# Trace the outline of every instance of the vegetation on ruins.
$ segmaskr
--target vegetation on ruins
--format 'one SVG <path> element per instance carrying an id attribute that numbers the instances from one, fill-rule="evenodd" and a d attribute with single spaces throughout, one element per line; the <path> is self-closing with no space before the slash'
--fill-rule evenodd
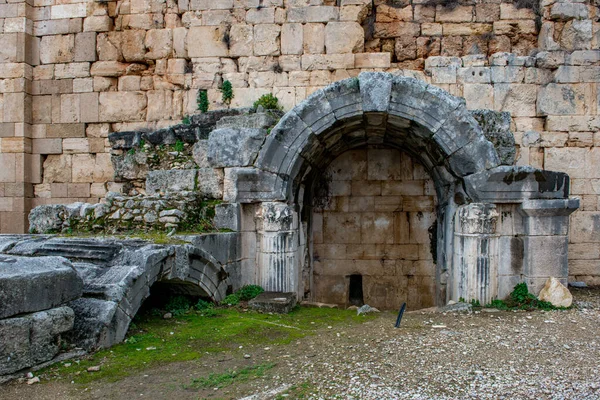
<path id="1" fill-rule="evenodd" d="M 197 102 L 198 110 L 204 113 L 208 111 L 209 107 L 208 95 L 206 90 L 199 90 L 197 96 Z"/>
<path id="2" fill-rule="evenodd" d="M 559 310 L 566 309 L 563 307 L 556 307 L 549 302 L 540 300 L 533 294 L 529 292 L 527 284 L 523 282 L 516 285 L 508 297 L 504 300 L 496 299 L 485 305 L 486 308 L 495 308 L 501 310 L 551 310 Z M 470 303 L 474 308 L 481 308 L 482 306 L 478 300 L 471 300 Z M 459 300 L 464 302 L 463 297 Z"/>
<path id="3" fill-rule="evenodd" d="M 279 103 L 278 98 L 271 93 L 269 93 L 261 96 L 258 100 L 254 102 L 253 107 L 256 111 L 260 105 L 264 110 L 282 110 L 282 106 Z"/>
<path id="4" fill-rule="evenodd" d="M 230 81 L 229 80 L 225 80 L 222 85 L 221 89 L 220 89 L 222 93 L 222 102 L 227 105 L 229 106 L 234 96 L 232 85 Z"/>
<path id="5" fill-rule="evenodd" d="M 37 374 L 45 380 L 65 380 L 72 381 L 76 384 L 84 384 L 95 380 L 116 381 L 146 369 L 181 361 L 196 360 L 213 355 L 228 354 L 245 351 L 254 346 L 263 347 L 289 344 L 307 335 L 311 335 L 324 328 L 342 324 L 356 324 L 371 320 L 374 316 L 357 316 L 355 311 L 324 308 L 314 308 L 298 307 L 289 314 L 266 314 L 239 308 L 217 307 L 211 303 L 198 301 L 195 308 L 190 308 L 184 313 L 175 315 L 170 319 L 163 319 L 162 310 L 147 308 L 139 312 L 130 326 L 128 336 L 124 342 L 75 361 L 69 361 L 46 368 Z M 232 376 L 224 377 L 227 372 L 216 375 L 195 378 L 192 384 L 217 380 L 223 383 L 231 380 Z M 260 369 L 248 371 L 242 375 L 252 379 Z M 87 368 L 100 365 L 100 371 L 92 373 L 86 372 Z M 181 300 L 174 301 L 166 300 L 167 303 L 178 304 Z M 239 346 L 244 346 L 245 350 L 240 350 Z M 239 379 L 238 375 L 232 379 Z"/>

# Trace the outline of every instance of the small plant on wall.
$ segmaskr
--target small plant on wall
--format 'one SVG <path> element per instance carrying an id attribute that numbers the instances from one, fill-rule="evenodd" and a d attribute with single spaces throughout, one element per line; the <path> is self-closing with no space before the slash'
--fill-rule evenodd
<path id="1" fill-rule="evenodd" d="M 268 94 L 262 95 L 258 100 L 254 102 L 253 107 L 256 110 L 260 105 L 265 110 L 281 110 L 282 108 L 278 102 L 278 98 L 269 92 Z"/>
<path id="2" fill-rule="evenodd" d="M 198 90 L 197 100 L 198 110 L 202 112 L 207 112 L 209 108 L 209 104 L 207 92 L 206 90 L 200 90 L 199 92 Z"/>
<path id="3" fill-rule="evenodd" d="M 222 95 L 222 99 L 223 103 L 229 106 L 234 96 L 232 85 L 230 81 L 226 80 L 225 80 L 222 85 L 221 89 Z"/>

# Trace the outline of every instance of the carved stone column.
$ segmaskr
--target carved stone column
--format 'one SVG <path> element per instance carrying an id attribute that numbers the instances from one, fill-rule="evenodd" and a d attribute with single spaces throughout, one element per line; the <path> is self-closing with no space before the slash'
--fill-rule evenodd
<path id="1" fill-rule="evenodd" d="M 257 212 L 257 256 L 258 282 L 266 291 L 285 292 L 297 292 L 298 284 L 298 215 L 289 205 L 279 202 L 263 202 Z"/>
<path id="2" fill-rule="evenodd" d="M 522 203 L 519 211 L 523 216 L 523 226 L 524 230 L 523 243 L 524 250 L 523 269 L 523 274 L 531 292 L 537 295 L 549 277 L 554 277 L 558 279 L 566 286 L 568 278 L 568 245 L 569 215 L 579 207 L 579 199 L 537 200 L 527 200 Z"/>
<path id="3" fill-rule="evenodd" d="M 477 300 L 482 304 L 486 304 L 496 297 L 498 288 L 497 282 L 498 260 L 497 252 L 498 242 L 496 231 L 496 224 L 498 213 L 494 204 L 480 203 L 473 203 L 459 207 L 455 215 L 454 249 L 452 283 L 449 298 L 456 301 L 463 297 L 466 301 Z"/>

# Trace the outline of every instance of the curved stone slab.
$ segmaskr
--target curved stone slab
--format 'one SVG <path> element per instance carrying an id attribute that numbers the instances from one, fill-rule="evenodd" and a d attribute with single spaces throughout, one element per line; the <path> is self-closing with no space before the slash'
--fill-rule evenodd
<path id="1" fill-rule="evenodd" d="M 0 255 L 0 319 L 23 313 L 28 313 L 50 309 L 64 304 L 82 295 L 83 283 L 82 279 L 77 273 L 70 262 L 62 257 L 38 257 L 34 258 L 4 255 Z"/>
<path id="2" fill-rule="evenodd" d="M 353 131 L 365 131 L 358 143 L 354 139 L 353 144 L 386 144 L 416 152 L 423 158 L 436 156 L 424 164 L 439 165 L 447 158 L 450 171 L 457 178 L 498 166 L 500 161 L 494 148 L 484 135 L 481 127 L 466 108 L 464 99 L 453 96 L 439 88 L 416 79 L 379 72 L 365 72 L 354 78 L 344 80 L 317 91 L 285 115 L 275 127 L 264 143 L 254 166 L 258 169 L 275 174 L 278 178 L 271 181 L 271 186 L 264 184 L 254 197 L 251 190 L 239 190 L 243 186 L 250 186 L 243 181 L 261 174 L 248 172 L 243 175 L 237 174 L 236 193 L 246 192 L 243 202 L 270 200 L 279 200 L 290 196 L 298 173 L 306 169 L 306 163 L 319 167 L 327 149 L 343 149 L 347 139 L 343 129 L 348 124 L 353 124 Z M 228 201 L 242 201 L 240 197 L 228 197 Z M 335 140 L 343 143 L 338 145 Z"/>

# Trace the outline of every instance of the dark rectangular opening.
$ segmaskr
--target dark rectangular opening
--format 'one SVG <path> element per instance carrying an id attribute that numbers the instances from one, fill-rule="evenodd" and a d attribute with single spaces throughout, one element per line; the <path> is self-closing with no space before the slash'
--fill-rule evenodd
<path id="1" fill-rule="evenodd" d="M 360 307 L 360 306 L 364 305 L 363 290 L 363 282 L 362 275 L 358 274 L 356 275 L 350 275 L 349 290 L 349 303 L 356 306 Z"/>

